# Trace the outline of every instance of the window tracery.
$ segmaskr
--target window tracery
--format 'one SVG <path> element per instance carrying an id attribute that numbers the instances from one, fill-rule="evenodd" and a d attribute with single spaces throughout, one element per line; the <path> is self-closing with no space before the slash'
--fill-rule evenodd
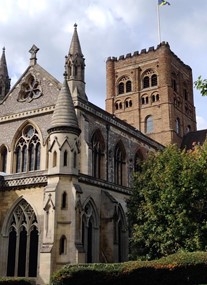
<path id="1" fill-rule="evenodd" d="M 22 130 L 21 135 L 16 144 L 14 152 L 16 157 L 16 167 L 15 171 L 18 172 L 24 172 L 38 170 L 40 169 L 40 156 L 41 148 L 39 136 L 37 131 L 32 125 L 28 125 Z"/>
<path id="2" fill-rule="evenodd" d="M 22 83 L 20 92 L 18 97 L 18 101 L 21 102 L 26 102 L 24 101 L 30 102 L 33 100 L 38 98 L 43 95 L 41 87 L 38 80 L 32 75 L 30 74 L 23 83 Z"/>
<path id="3" fill-rule="evenodd" d="M 157 74 L 153 71 L 155 70 L 149 69 L 144 72 L 143 77 L 142 83 L 143 89 L 157 86 L 158 85 L 158 81 Z"/>
<path id="4" fill-rule="evenodd" d="M 38 242 L 39 236 L 37 219 L 33 209 L 27 202 L 23 199 L 15 208 L 12 214 L 8 223 L 8 248 L 7 271 L 7 276 L 17 276 L 36 277 L 37 273 L 37 266 L 38 246 Z"/>

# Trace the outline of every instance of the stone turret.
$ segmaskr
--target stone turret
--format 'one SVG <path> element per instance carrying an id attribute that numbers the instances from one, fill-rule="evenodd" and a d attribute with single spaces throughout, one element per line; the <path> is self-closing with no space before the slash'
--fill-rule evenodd
<path id="1" fill-rule="evenodd" d="M 48 132 L 50 136 L 49 159 L 49 164 L 48 173 L 56 173 L 73 174 L 78 171 L 75 166 L 76 164 L 73 160 L 77 158 L 78 150 L 78 138 L 81 131 L 79 127 L 78 122 L 73 103 L 71 94 L 68 85 L 66 77 L 67 76 L 65 73 L 65 78 L 56 103 L 50 126 Z"/>
<path id="2" fill-rule="evenodd" d="M 82 53 L 81 47 L 77 31 L 77 24 L 75 24 L 74 27 L 74 31 L 73 35 L 68 54 L 68 56 L 66 56 L 65 68 L 68 75 L 68 82 L 71 92 L 73 98 L 77 98 L 85 100 L 87 100 L 87 97 L 85 93 L 85 61 L 84 57 Z"/>
<path id="3" fill-rule="evenodd" d="M 5 48 L 3 48 L 2 57 L 1 55 L 0 64 L 0 100 L 2 100 L 6 95 L 9 92 L 10 88 L 10 78 L 9 78 L 7 66 L 5 52 Z"/>

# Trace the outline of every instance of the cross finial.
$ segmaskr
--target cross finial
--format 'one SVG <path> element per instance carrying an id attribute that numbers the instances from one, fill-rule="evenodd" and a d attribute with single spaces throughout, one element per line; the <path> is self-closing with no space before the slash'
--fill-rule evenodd
<path id="1" fill-rule="evenodd" d="M 39 48 L 34 45 L 33 45 L 29 51 L 31 53 L 30 64 L 31 65 L 35 65 L 37 60 L 36 55 L 39 50 Z"/>

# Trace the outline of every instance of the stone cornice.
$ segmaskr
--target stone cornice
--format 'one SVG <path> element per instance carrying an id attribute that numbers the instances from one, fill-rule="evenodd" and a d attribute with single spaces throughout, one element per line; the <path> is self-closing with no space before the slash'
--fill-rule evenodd
<path id="1" fill-rule="evenodd" d="M 129 195 L 131 194 L 131 188 L 125 186 L 117 185 L 113 183 L 102 180 L 96 179 L 93 177 L 87 175 L 81 174 L 80 175 L 78 181 L 83 183 L 93 185 L 100 188 L 110 190 L 117 192 L 123 193 Z"/>
<path id="2" fill-rule="evenodd" d="M 43 171 L 35 171 L 37 172 L 26 174 L 16 174 L 3 176 L 0 176 L 0 190 L 8 190 L 19 189 L 37 187 L 42 186 L 46 186 L 47 184 L 47 177 Z"/>
<path id="3" fill-rule="evenodd" d="M 14 114 L 12 114 L 0 117 L 0 123 L 8 122 L 9 121 L 13 121 L 19 119 L 25 118 L 29 118 L 37 116 L 41 114 L 52 113 L 54 110 L 55 106 L 53 105 L 54 106 L 49 106 L 41 108 L 30 110 L 29 110 L 22 112 Z"/>

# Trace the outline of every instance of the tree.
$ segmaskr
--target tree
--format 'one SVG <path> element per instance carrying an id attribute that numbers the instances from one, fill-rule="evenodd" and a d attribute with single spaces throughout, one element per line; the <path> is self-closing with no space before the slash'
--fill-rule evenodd
<path id="1" fill-rule="evenodd" d="M 180 250 L 193 251 L 207 249 L 207 142 L 202 146 L 197 146 L 191 151 L 183 151 L 174 145 L 170 145 L 163 150 L 156 153 L 152 153 L 142 165 L 142 171 L 135 175 L 134 184 L 134 188 L 128 202 L 128 212 L 129 220 L 132 226 L 131 241 L 131 246 L 132 258 L 143 256 L 148 259 L 158 258 L 164 256 L 174 253 Z"/>
<path id="2" fill-rule="evenodd" d="M 207 79 L 202 79 L 202 78 L 200 75 L 197 80 L 197 81 L 194 82 L 196 88 L 201 91 L 202 96 L 207 96 Z"/>

